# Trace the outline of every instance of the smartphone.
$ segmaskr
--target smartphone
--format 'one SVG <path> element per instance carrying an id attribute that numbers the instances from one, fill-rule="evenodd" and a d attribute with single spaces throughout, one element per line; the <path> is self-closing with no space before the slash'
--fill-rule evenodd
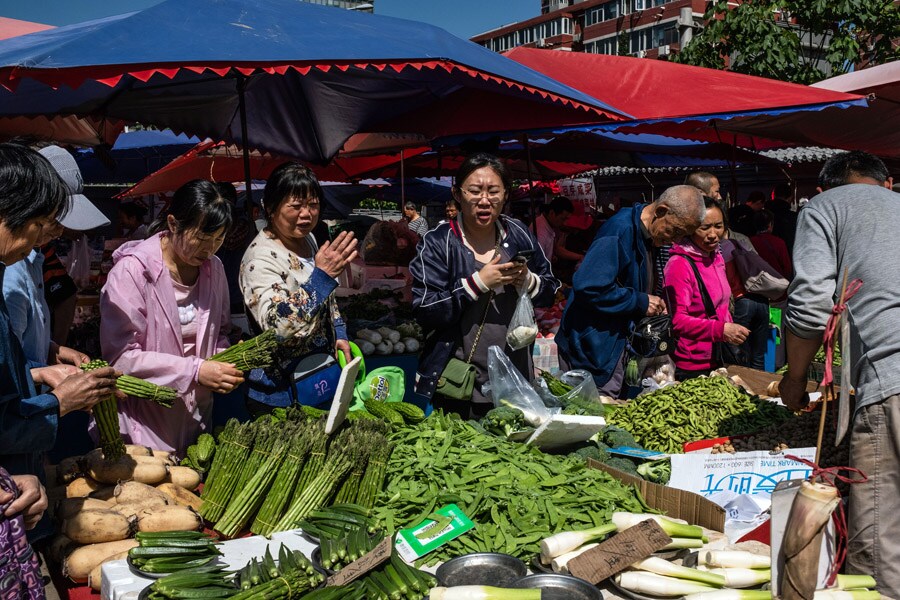
<path id="1" fill-rule="evenodd" d="M 513 256 L 512 261 L 524 263 L 528 261 L 535 253 L 535 249 L 528 249 L 524 250 L 520 250 Z"/>

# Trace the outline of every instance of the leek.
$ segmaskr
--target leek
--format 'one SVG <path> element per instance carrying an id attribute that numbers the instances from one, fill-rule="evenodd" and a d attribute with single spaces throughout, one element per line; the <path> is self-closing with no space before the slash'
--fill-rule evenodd
<path id="1" fill-rule="evenodd" d="M 848 575 L 838 574 L 836 584 L 834 589 L 840 590 L 859 589 L 871 589 L 876 586 L 876 582 L 873 577 L 866 575 Z"/>
<path id="2" fill-rule="evenodd" d="M 871 590 L 854 590 L 856 591 L 828 589 L 829 590 L 815 590 L 813 600 L 881 600 L 881 593 Z"/>
<path id="3" fill-rule="evenodd" d="M 752 553 L 745 551 L 700 551 L 698 554 L 698 564 L 715 567 L 726 568 L 736 567 L 754 569 L 771 567 L 771 557 Z"/>
<path id="4" fill-rule="evenodd" d="M 666 560 L 655 557 L 650 557 L 635 563 L 631 567 L 639 570 L 646 571 L 660 575 L 675 577 L 680 579 L 696 581 L 708 585 L 716 587 L 723 587 L 726 583 L 726 578 L 723 574 L 705 572 L 690 568 L 676 565 Z"/>
<path id="5" fill-rule="evenodd" d="M 582 546 L 616 531 L 618 527 L 614 524 L 606 524 L 591 529 L 575 531 L 560 532 L 542 540 L 540 544 L 541 550 L 542 557 L 553 559 L 577 549 Z"/>
<path id="6" fill-rule="evenodd" d="M 772 600 L 771 592 L 766 590 L 745 590 L 723 589 L 710 592 L 702 592 L 685 596 L 684 600 Z"/>
<path id="7" fill-rule="evenodd" d="M 704 592 L 713 591 L 717 588 L 694 581 L 691 581 L 639 571 L 625 571 L 615 576 L 615 581 L 618 586 L 629 591 L 661 597 L 675 597 Z"/>
<path id="8" fill-rule="evenodd" d="M 755 587 L 771 581 L 771 569 L 753 569 L 736 567 L 734 568 L 720 568 L 714 569 L 710 572 L 716 574 L 723 576 L 725 580 L 725 587 L 732 588 L 738 588 Z"/>
<path id="9" fill-rule="evenodd" d="M 623 512 L 614 512 L 612 516 L 612 521 L 616 526 L 618 531 L 622 531 L 649 519 L 655 520 L 670 537 L 701 539 L 704 535 L 701 527 L 693 525 L 682 524 L 661 515 Z"/>
<path id="10" fill-rule="evenodd" d="M 541 600 L 541 589 L 511 589 L 474 585 L 464 585 L 466 586 L 442 587 L 436 587 L 430 590 L 429 596 L 430 600 Z"/>
<path id="11" fill-rule="evenodd" d="M 673 537 L 671 542 L 660 550 L 661 551 L 680 549 L 696 549 L 701 548 L 705 545 L 701 538 L 691 538 Z"/>
<path id="12" fill-rule="evenodd" d="M 597 543 L 591 543 L 552 559 L 551 564 L 553 571 L 557 573 L 563 573 L 567 574 L 569 572 L 567 566 L 568 562 L 578 556 L 595 547 L 600 545 Z"/>

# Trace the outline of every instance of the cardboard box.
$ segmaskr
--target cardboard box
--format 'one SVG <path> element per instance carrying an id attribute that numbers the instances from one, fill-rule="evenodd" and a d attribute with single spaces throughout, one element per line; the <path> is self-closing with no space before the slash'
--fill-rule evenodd
<path id="1" fill-rule="evenodd" d="M 771 381 L 780 382 L 783 375 L 737 366 L 729 366 L 727 370 L 730 376 L 738 376 L 742 379 L 746 387 L 754 394 L 762 396 L 768 396 L 767 389 Z M 818 390 L 819 384 L 814 381 L 809 381 L 807 387 L 807 392 L 814 392 Z"/>
<path id="2" fill-rule="evenodd" d="M 592 459 L 588 459 L 588 467 L 604 471 L 626 484 L 634 485 L 642 495 L 647 505 L 669 516 L 685 520 L 692 524 L 701 526 L 714 531 L 724 532 L 725 518 L 725 513 L 724 509 L 699 495 L 646 481 L 641 478 L 630 475 Z"/>

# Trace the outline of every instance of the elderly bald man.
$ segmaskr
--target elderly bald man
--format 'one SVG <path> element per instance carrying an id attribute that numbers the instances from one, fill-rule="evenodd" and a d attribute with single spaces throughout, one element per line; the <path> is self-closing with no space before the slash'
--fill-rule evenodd
<path id="1" fill-rule="evenodd" d="M 702 192 L 694 186 L 678 185 L 667 189 L 655 202 L 622 209 L 601 227 L 573 279 L 573 285 L 556 339 L 559 349 L 561 365 L 573 369 L 585 369 L 592 374 L 602 394 L 618 398 L 623 392 L 624 373 L 627 360 L 625 348 L 627 336 L 632 324 L 644 317 L 665 314 L 667 310 L 663 298 L 652 294 L 655 283 L 654 256 L 658 248 L 693 233 L 703 220 L 705 211 Z"/>

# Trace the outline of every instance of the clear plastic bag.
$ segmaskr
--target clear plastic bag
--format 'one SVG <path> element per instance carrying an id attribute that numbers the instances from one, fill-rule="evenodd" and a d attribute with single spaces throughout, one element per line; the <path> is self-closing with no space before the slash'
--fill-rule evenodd
<path id="1" fill-rule="evenodd" d="M 604 412 L 598 389 L 591 374 L 585 370 L 572 370 L 562 374 L 559 378 L 563 383 L 573 386 L 570 391 L 559 396 L 552 394 L 543 378 L 537 378 L 534 385 L 544 401 L 545 405 L 551 408 L 559 407 L 563 410 L 571 404 L 577 404 L 584 405 L 596 403 L 599 411 Z"/>
<path id="2" fill-rule="evenodd" d="M 519 350 L 527 347 L 534 343 L 538 332 L 538 328 L 534 314 L 534 308 L 530 296 L 524 289 L 520 293 L 514 314 L 508 328 L 506 340 L 509 347 L 513 350 Z"/>
<path id="3" fill-rule="evenodd" d="M 513 364 L 499 346 L 490 346 L 488 350 L 488 370 L 491 394 L 494 406 L 507 406 L 521 410 L 527 422 L 536 428 L 551 417 L 551 413 L 535 390 Z"/>

